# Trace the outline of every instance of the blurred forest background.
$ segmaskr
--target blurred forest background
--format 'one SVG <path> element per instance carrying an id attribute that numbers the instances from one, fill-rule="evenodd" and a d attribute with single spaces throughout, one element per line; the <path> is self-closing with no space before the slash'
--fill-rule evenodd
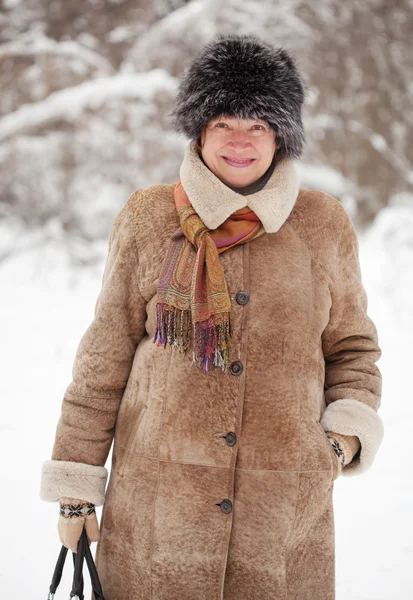
<path id="1" fill-rule="evenodd" d="M 341 200 L 360 229 L 369 225 L 383 206 L 412 204 L 413 166 L 413 94 L 411 41 L 413 37 L 412 0 L 370 0 L 362 2 L 335 0 L 242 0 L 69 0 L 3 0 L 0 4 L 0 236 L 0 261 L 49 241 L 62 245 L 76 265 L 101 260 L 102 242 L 107 239 L 113 218 L 134 189 L 177 180 L 186 141 L 173 132 L 169 118 L 179 80 L 195 53 L 217 33 L 253 33 L 294 53 L 311 92 L 303 112 L 307 143 L 299 165 L 302 187 L 325 190 Z"/>

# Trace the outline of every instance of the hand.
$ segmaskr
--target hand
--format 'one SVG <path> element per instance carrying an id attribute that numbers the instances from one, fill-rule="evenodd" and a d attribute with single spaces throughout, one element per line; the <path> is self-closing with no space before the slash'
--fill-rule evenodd
<path id="1" fill-rule="evenodd" d="M 65 497 L 60 499 L 60 514 L 58 522 L 58 530 L 61 543 L 66 547 L 74 552 L 77 552 L 77 546 L 84 526 L 85 528 L 89 544 L 94 541 L 98 541 L 100 536 L 99 527 L 96 515 L 95 506 L 91 503 L 78 499 Z"/>
<path id="2" fill-rule="evenodd" d="M 358 436 L 353 436 L 345 435 L 330 431 L 325 432 L 329 438 L 334 440 L 337 447 L 337 444 L 342 451 L 344 455 L 344 465 L 349 464 L 360 449 L 360 441 Z"/>

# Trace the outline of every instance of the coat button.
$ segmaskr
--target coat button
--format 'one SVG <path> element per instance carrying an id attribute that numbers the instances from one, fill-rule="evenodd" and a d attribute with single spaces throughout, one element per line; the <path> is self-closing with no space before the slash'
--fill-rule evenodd
<path id="1" fill-rule="evenodd" d="M 226 443 L 230 446 L 234 446 L 237 442 L 237 437 L 235 433 L 231 431 L 227 433 L 225 437 L 226 441 Z"/>
<path id="2" fill-rule="evenodd" d="M 242 374 L 243 370 L 243 366 L 241 361 L 235 361 L 231 363 L 230 368 L 231 374 L 237 376 Z"/>
<path id="3" fill-rule="evenodd" d="M 236 295 L 235 300 L 236 298 L 237 303 L 241 305 L 246 305 L 249 301 L 249 296 L 248 292 L 244 291 L 239 291 Z"/>
<path id="4" fill-rule="evenodd" d="M 225 499 L 220 503 L 220 507 L 223 513 L 228 514 L 232 512 L 232 503 L 229 499 Z"/>

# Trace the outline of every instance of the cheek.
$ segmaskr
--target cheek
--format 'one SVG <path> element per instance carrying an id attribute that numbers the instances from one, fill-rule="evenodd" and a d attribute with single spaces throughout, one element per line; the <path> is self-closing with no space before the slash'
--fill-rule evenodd
<path id="1" fill-rule="evenodd" d="M 274 141 L 270 141 L 264 145 L 261 149 L 261 155 L 264 161 L 269 162 L 271 162 L 273 158 L 275 150 L 276 150 L 276 146 Z"/>
<path id="2" fill-rule="evenodd" d="M 210 162 L 215 163 L 219 161 L 219 156 L 221 153 L 221 146 L 222 146 L 219 142 L 215 142 L 211 141 L 204 145 L 203 152 L 203 156 L 207 158 Z"/>

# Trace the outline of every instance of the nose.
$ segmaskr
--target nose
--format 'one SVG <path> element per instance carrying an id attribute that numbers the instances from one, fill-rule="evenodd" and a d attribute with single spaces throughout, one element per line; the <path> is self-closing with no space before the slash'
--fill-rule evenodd
<path id="1" fill-rule="evenodd" d="M 239 146 L 242 147 L 248 145 L 250 142 L 249 138 L 248 133 L 244 131 L 241 129 L 234 129 L 236 130 L 232 131 L 229 137 L 228 144 L 235 147 Z"/>

